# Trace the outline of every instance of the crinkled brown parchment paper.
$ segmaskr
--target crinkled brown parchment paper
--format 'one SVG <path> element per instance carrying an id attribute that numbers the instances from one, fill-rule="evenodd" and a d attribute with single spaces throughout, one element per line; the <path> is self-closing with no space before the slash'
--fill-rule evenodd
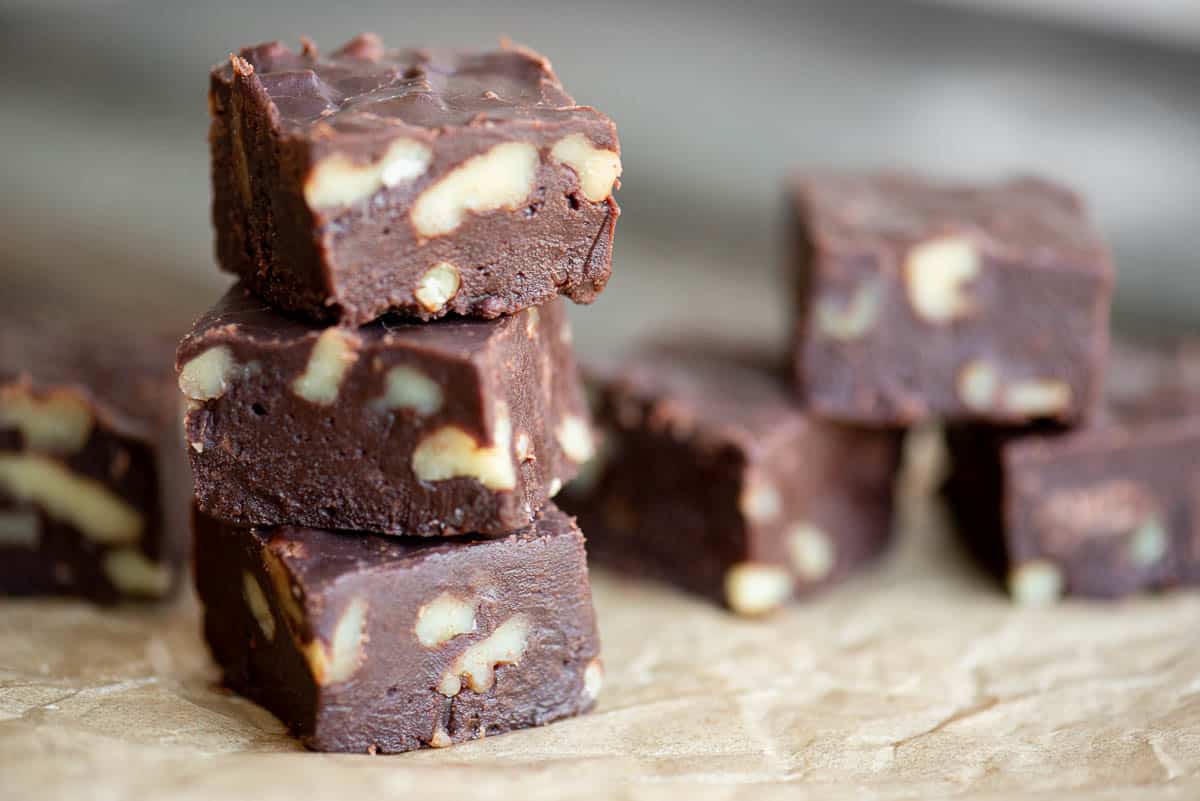
<path id="1" fill-rule="evenodd" d="M 265 711 L 220 690 L 199 636 L 195 602 L 188 598 L 170 610 L 105 612 L 68 602 L 0 602 L 0 799 L 361 799 L 620 798 L 1113 799 L 1160 798 L 1200 799 L 1200 594 L 1180 593 L 1113 605 L 1065 604 L 1050 610 L 1016 610 L 952 545 L 936 506 L 920 497 L 929 473 L 918 469 L 906 489 L 900 544 L 883 565 L 823 598 L 762 623 L 742 621 L 680 594 L 599 574 L 594 582 L 609 680 L 596 712 L 583 718 L 442 750 L 383 757 L 306 754 Z"/>

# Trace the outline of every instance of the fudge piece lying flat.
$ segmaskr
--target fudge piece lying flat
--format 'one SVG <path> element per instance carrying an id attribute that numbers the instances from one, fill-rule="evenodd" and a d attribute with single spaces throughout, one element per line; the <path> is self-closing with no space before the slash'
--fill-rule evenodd
<path id="1" fill-rule="evenodd" d="M 517 47 L 477 53 L 424 50 L 387 50 L 374 35 L 362 35 L 324 59 L 309 41 L 299 54 L 276 42 L 246 49 L 212 72 L 210 99 L 215 221 L 219 262 L 274 305 L 318 319 L 362 324 L 390 311 L 427 319 L 450 313 L 491 318 L 541 304 L 560 294 L 587 304 L 604 288 L 611 271 L 611 246 L 619 210 L 611 195 L 622 169 L 614 123 L 594 109 L 574 104 L 543 57 Z"/>
<path id="2" fill-rule="evenodd" d="M 1049 602 L 1064 594 L 1105 598 L 1174 585 L 1200 583 L 1200 345 L 1158 344 L 1115 346 L 1109 373 L 1108 401 L 1103 417 L 1089 427 L 1067 432 L 1038 432 L 962 426 L 947 431 L 953 468 L 945 492 L 966 542 L 992 567 L 1007 576 L 1009 589 L 1016 601 L 1032 604 Z"/>
<path id="3" fill-rule="evenodd" d="M 767 613 L 792 597 L 832 583 L 880 553 L 890 536 L 893 482 L 898 468 L 900 433 L 893 431 L 866 431 L 816 421 L 798 406 L 783 373 L 765 358 L 703 345 L 649 347 L 616 370 L 598 369 L 593 377 L 598 397 L 598 424 L 604 432 L 597 458 L 564 494 L 563 507 L 580 515 L 594 559 L 626 572 L 658 578 L 725 603 L 737 613 Z"/>
<path id="4" fill-rule="evenodd" d="M 453 319 L 424 324 L 384 320 L 360 329 L 314 326 L 282 316 L 237 286 L 192 329 L 178 348 L 179 386 L 191 401 L 185 422 L 197 502 L 203 512 L 225 520 L 252 525 L 297 525 L 425 536 L 471 533 L 499 534 L 521 529 L 592 453 L 592 434 L 561 300 L 495 321 Z"/>
<path id="5" fill-rule="evenodd" d="M 582 713 L 592 706 L 603 680 L 582 535 L 571 519 L 550 505 L 530 528 L 502 538 L 465 538 L 418 541 L 286 527 L 266 529 L 236 527 L 196 514 L 196 584 L 203 606 L 205 636 L 229 686 L 273 711 L 312 750 L 391 753 L 454 743 L 538 725 Z"/>
<path id="6" fill-rule="evenodd" d="M 175 587 L 186 548 L 186 467 L 179 431 L 180 402 L 172 381 L 169 344 L 151 337 L 137 338 L 93 328 L 76 332 L 63 329 L 61 318 L 5 314 L 4 330 L 0 334 L 0 593 L 20 595 L 52 594 L 75 595 L 108 604 L 126 598 L 163 598 Z"/>
<path id="7" fill-rule="evenodd" d="M 795 256 L 799 295 L 794 357 L 802 396 L 816 412 L 835 419 L 872 424 L 910 424 L 934 418 L 1020 424 L 1041 418 L 1073 423 L 1085 419 L 1099 403 L 1108 341 L 1107 328 L 1114 276 L 1110 258 L 1075 194 L 1032 177 L 981 188 L 939 186 L 911 176 L 802 176 L 791 184 L 796 230 Z"/>

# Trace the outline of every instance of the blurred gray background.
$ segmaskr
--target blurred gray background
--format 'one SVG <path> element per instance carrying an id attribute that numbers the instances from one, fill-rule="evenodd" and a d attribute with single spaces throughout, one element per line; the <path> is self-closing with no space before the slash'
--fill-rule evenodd
<path id="1" fill-rule="evenodd" d="M 600 350 L 687 316 L 749 333 L 783 334 L 788 301 L 781 287 L 781 176 L 791 165 L 907 166 L 948 176 L 993 178 L 1015 170 L 1046 172 L 1083 190 L 1116 251 L 1120 273 L 1116 319 L 1126 327 L 1200 328 L 1200 7 L 1198 0 L 959 0 L 888 2 L 746 0 L 742 3 L 545 0 L 415 3 L 375 0 L 89 2 L 0 0 L 0 246 L 1 292 L 38 284 L 62 293 L 64 316 L 146 316 L 181 327 L 229 282 L 214 269 L 209 225 L 205 95 L 208 68 L 238 46 L 276 38 L 294 43 L 305 33 L 328 51 L 365 28 L 396 44 L 488 45 L 504 34 L 547 53 L 575 98 L 607 112 L 618 123 L 625 165 L 613 282 L 595 306 L 572 312 L 584 350 Z"/>

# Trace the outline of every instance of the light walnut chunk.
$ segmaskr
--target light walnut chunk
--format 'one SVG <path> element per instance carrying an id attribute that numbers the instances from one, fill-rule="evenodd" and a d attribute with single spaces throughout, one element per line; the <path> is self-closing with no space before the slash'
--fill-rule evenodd
<path id="1" fill-rule="evenodd" d="M 166 595 L 172 585 L 172 573 L 168 566 L 151 560 L 135 548 L 119 548 L 108 551 L 103 557 L 102 568 L 112 585 L 125 595 L 157 598 Z"/>
<path id="2" fill-rule="evenodd" d="M 1144 568 L 1159 563 L 1166 556 L 1169 549 L 1169 538 L 1166 529 L 1160 520 L 1156 517 L 1145 522 L 1133 533 L 1128 545 L 1130 561 L 1137 566 Z"/>
<path id="3" fill-rule="evenodd" d="M 445 748 L 451 746 L 453 742 L 445 728 L 440 723 L 436 725 L 429 741 L 429 745 L 434 748 Z"/>
<path id="4" fill-rule="evenodd" d="M 815 322 L 818 331 L 826 337 L 841 341 L 848 341 L 861 338 L 873 329 L 879 318 L 882 307 L 883 293 L 882 282 L 877 279 L 870 279 L 861 284 L 844 303 L 829 297 L 822 298 L 815 307 Z"/>
<path id="5" fill-rule="evenodd" d="M 35 511 L 0 511 L 0 548 L 26 548 L 33 549 L 37 547 L 40 537 L 40 521 Z"/>
<path id="6" fill-rule="evenodd" d="M 583 680 L 583 694 L 588 700 L 593 701 L 597 699 L 603 687 L 604 681 L 604 671 L 602 662 L 598 657 L 589 662 L 585 670 Z"/>
<path id="7" fill-rule="evenodd" d="M 548 496 L 552 498 L 556 497 L 563 488 L 563 482 L 558 478 L 556 477 L 551 479 L 548 485 Z"/>
<path id="8" fill-rule="evenodd" d="M 452 425 L 443 426 L 424 438 L 415 449 L 412 456 L 412 469 L 417 478 L 423 481 L 439 481 L 462 477 L 475 479 L 491 490 L 513 490 L 516 486 L 516 470 L 510 449 L 512 433 L 511 423 L 506 405 L 498 404 L 495 419 L 493 444 L 483 445 L 462 429 Z"/>
<path id="9" fill-rule="evenodd" d="M 323 159 L 312 168 L 304 182 L 304 194 L 310 208 L 321 209 L 345 207 L 369 198 L 381 190 L 414 181 L 426 172 L 432 160 L 432 151 L 428 145 L 411 139 L 401 138 L 392 142 L 379 160 L 364 164 L 356 163 L 344 154 L 337 153 Z"/>
<path id="10" fill-rule="evenodd" d="M 1063 595 L 1065 588 L 1065 580 L 1060 570 L 1053 562 L 1043 559 L 1035 559 L 1019 565 L 1010 571 L 1008 578 L 1008 587 L 1013 600 L 1018 604 L 1024 606 L 1045 606 L 1054 603 Z"/>
<path id="11" fill-rule="evenodd" d="M 50 517 L 69 523 L 85 537 L 95 542 L 108 545 L 123 545 L 138 542 L 145 522 L 137 510 L 101 483 L 76 474 L 63 464 L 53 459 L 30 453 L 16 454 L 0 454 L 0 488 L 17 500 L 39 505 Z"/>
<path id="12" fill-rule="evenodd" d="M 64 388 L 54 389 L 40 396 L 34 395 L 29 387 L 20 385 L 0 386 L 0 428 L 14 428 L 20 432 L 23 442 L 28 449 L 59 453 L 73 453 L 82 449 L 90 437 L 95 422 L 86 399 L 73 390 Z"/>
<path id="13" fill-rule="evenodd" d="M 908 252 L 904 265 L 904 275 L 910 302 L 917 316 L 925 321 L 938 326 L 970 315 L 975 305 L 967 293 L 967 285 L 980 275 L 981 259 L 977 247 L 970 239 L 959 236 L 947 236 L 918 244 Z"/>
<path id="14" fill-rule="evenodd" d="M 517 435 L 515 443 L 515 454 L 518 460 L 522 462 L 530 461 L 534 456 L 530 437 L 527 433 L 522 432 Z"/>
<path id="15" fill-rule="evenodd" d="M 450 593 L 443 593 L 419 609 L 415 627 L 418 640 L 426 648 L 435 648 L 459 636 L 476 630 L 476 611 L 474 603 L 463 600 Z"/>
<path id="16" fill-rule="evenodd" d="M 262 549 L 262 557 L 276 597 L 285 619 L 291 628 L 296 629 L 300 626 L 305 616 L 298 595 L 289 577 L 289 571 L 276 553 L 269 546 Z"/>
<path id="17" fill-rule="evenodd" d="M 526 313 L 526 319 L 525 328 L 527 337 L 531 339 L 535 338 L 537 333 L 540 315 L 537 307 L 531 307 Z"/>
<path id="18" fill-rule="evenodd" d="M 1048 416 L 1066 411 L 1070 407 L 1072 400 L 1072 389 L 1065 381 L 1044 378 L 1042 379 L 1029 379 L 1011 382 L 1004 390 L 1004 405 L 1008 410 L 1030 417 Z"/>
<path id="19" fill-rule="evenodd" d="M 532 143 L 509 142 L 496 145 L 490 149 L 463 162 L 422 192 L 413 205 L 410 216 L 415 231 L 422 238 L 432 238 L 452 233 L 463 223 L 466 213 L 484 213 L 503 209 L 513 210 L 521 206 L 532 192 L 540 160 L 538 150 Z"/>
<path id="20" fill-rule="evenodd" d="M 427 416 L 439 411 L 443 402 L 443 394 L 440 386 L 421 370 L 408 366 L 396 366 L 388 371 L 385 381 L 386 387 L 384 395 L 374 402 L 375 408 L 382 411 L 399 410 L 410 410 L 419 415 Z"/>
<path id="21" fill-rule="evenodd" d="M 782 513 L 783 505 L 782 498 L 774 485 L 760 478 L 751 478 L 744 486 L 739 498 L 739 508 L 745 518 L 753 523 L 760 524 L 769 523 L 779 518 Z"/>
<path id="22" fill-rule="evenodd" d="M 414 291 L 414 296 L 420 306 L 426 311 L 432 313 L 440 311 L 457 295 L 461 285 L 461 277 L 458 268 L 452 263 L 443 261 L 436 264 L 422 274 Z"/>
<path id="23" fill-rule="evenodd" d="M 364 598 L 354 598 L 342 614 L 334 628 L 333 635 L 328 648 L 318 636 L 303 646 L 303 651 L 317 685 L 326 686 L 343 682 L 351 678 L 361 666 L 366 657 L 365 651 L 368 604 Z"/>
<path id="24" fill-rule="evenodd" d="M 963 366 L 958 375 L 957 384 L 959 398 L 968 409 L 977 412 L 986 412 L 995 409 L 1000 391 L 1000 378 L 995 368 L 984 360 L 972 360 Z"/>
<path id="25" fill-rule="evenodd" d="M 522 614 L 516 614 L 499 626 L 485 639 L 471 646 L 456 658 L 439 682 L 438 690 L 443 696 L 454 697 L 462 690 L 464 677 L 468 688 L 477 693 L 487 692 L 495 685 L 495 668 L 500 665 L 519 664 L 527 646 L 531 627 L 528 618 Z"/>
<path id="26" fill-rule="evenodd" d="M 831 538 L 822 529 L 807 523 L 801 523 L 790 527 L 787 533 L 787 546 L 791 563 L 798 574 L 808 581 L 819 581 L 829 576 L 836 564 L 836 552 Z"/>
<path id="27" fill-rule="evenodd" d="M 557 142 L 550 151 L 551 159 L 572 169 L 578 175 L 581 191 L 586 199 L 592 202 L 601 202 L 610 197 L 617 180 L 622 172 L 620 157 L 615 151 L 595 146 L 584 133 L 575 133 L 567 136 Z"/>
<path id="28" fill-rule="evenodd" d="M 582 464 L 591 459 L 595 451 L 595 445 L 592 431 L 586 420 L 578 416 L 569 415 L 564 417 L 557 429 L 556 434 L 559 443 L 566 457 L 577 464 Z"/>
<path id="29" fill-rule="evenodd" d="M 357 358 L 358 337 L 349 331 L 335 326 L 327 329 L 317 338 L 304 371 L 292 384 L 293 391 L 302 398 L 317 405 L 328 406 L 335 402 L 346 374 Z"/>
<path id="30" fill-rule="evenodd" d="M 725 599 L 731 610 L 738 614 L 748 616 L 760 616 L 776 610 L 791 597 L 793 590 L 793 578 L 788 570 L 780 566 L 749 562 L 742 562 L 731 567 L 725 574 L 724 585 Z"/>
<path id="31" fill-rule="evenodd" d="M 236 365 L 229 347 L 221 345 L 210 348 L 190 360 L 182 367 L 178 379 L 179 386 L 183 394 L 192 401 L 201 401 L 214 399 L 222 396 L 226 392 L 235 372 Z"/>
<path id="32" fill-rule="evenodd" d="M 264 591 L 256 578 L 248 571 L 243 571 L 243 598 L 248 608 L 268 641 L 273 640 L 276 628 L 276 623 Z"/>

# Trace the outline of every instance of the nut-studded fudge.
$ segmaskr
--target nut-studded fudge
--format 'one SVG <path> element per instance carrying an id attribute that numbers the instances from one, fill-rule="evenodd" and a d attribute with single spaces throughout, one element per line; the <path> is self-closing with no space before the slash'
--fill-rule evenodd
<path id="1" fill-rule="evenodd" d="M 593 108 L 577 105 L 562 87 L 546 58 L 509 44 L 490 53 L 388 48 L 368 33 L 323 58 L 309 41 L 298 53 L 277 42 L 245 49 L 212 71 L 210 99 L 215 221 L 219 262 L 272 304 L 317 319 L 359 325 L 391 311 L 428 320 L 448 313 L 491 318 L 541 304 L 560 294 L 587 304 L 604 288 L 611 271 L 611 247 L 619 208 L 611 196 L 622 168 L 614 123 Z"/>
<path id="2" fill-rule="evenodd" d="M 571 519 L 550 505 L 531 527 L 505 537 L 410 540 L 298 528 L 242 528 L 196 514 L 196 585 L 203 605 L 205 636 L 229 686 L 273 711 L 310 748 L 323 751 L 398 752 L 430 746 L 436 747 L 542 724 L 584 712 L 592 706 L 603 680 L 582 535 Z"/>
<path id="3" fill-rule="evenodd" d="M 910 424 L 934 418 L 1019 424 L 1042 418 L 1071 423 L 1086 419 L 1099 403 L 1114 275 L 1109 255 L 1076 195 L 1040 179 L 1023 178 L 996 185 L 973 187 L 941 185 L 904 174 L 799 176 L 790 184 L 795 236 L 794 252 L 798 299 L 793 358 L 802 397 L 815 412 L 832 419 L 869 424 Z"/>
<path id="4" fill-rule="evenodd" d="M 358 329 L 304 323 L 277 313 L 237 285 L 190 332 L 178 349 L 179 386 L 190 401 L 185 425 L 197 502 L 203 512 L 227 521 L 256 525 L 296 525 L 424 536 L 470 533 L 503 534 L 522 528 L 592 454 L 591 426 L 561 300 L 496 320 L 449 319 L 426 323 L 385 319 Z"/>
<path id="5" fill-rule="evenodd" d="M 76 331 L 65 328 L 61 317 L 6 312 L 0 339 L 0 594 L 25 595 L 59 594 L 83 597 L 101 603 L 166 597 L 176 587 L 187 544 L 186 462 L 179 433 L 180 405 L 170 366 L 171 349 L 166 340 L 93 327 Z"/>
<path id="6" fill-rule="evenodd" d="M 1005 576 L 1014 599 L 1029 604 L 1050 602 L 1064 594 L 1108 598 L 1174 585 L 1200 583 L 1200 344 L 1174 343 L 1115 345 L 1109 372 L 1107 400 L 1102 419 L 1074 431 L 1035 431 L 962 426 L 947 431 L 953 468 L 945 490 L 964 540 L 991 566 Z"/>
<path id="7" fill-rule="evenodd" d="M 589 539 L 589 552 L 599 562 L 631 574 L 655 577 L 724 603 L 735 612 L 754 615 L 771 611 L 791 598 L 831 584 L 880 553 L 890 537 L 893 483 L 898 469 L 900 432 L 851 428 L 819 421 L 799 406 L 785 378 L 784 364 L 758 353 L 704 343 L 647 347 L 619 367 L 596 365 L 589 377 L 595 388 L 600 445 L 596 459 L 564 493 L 563 507 L 578 514 Z"/>

